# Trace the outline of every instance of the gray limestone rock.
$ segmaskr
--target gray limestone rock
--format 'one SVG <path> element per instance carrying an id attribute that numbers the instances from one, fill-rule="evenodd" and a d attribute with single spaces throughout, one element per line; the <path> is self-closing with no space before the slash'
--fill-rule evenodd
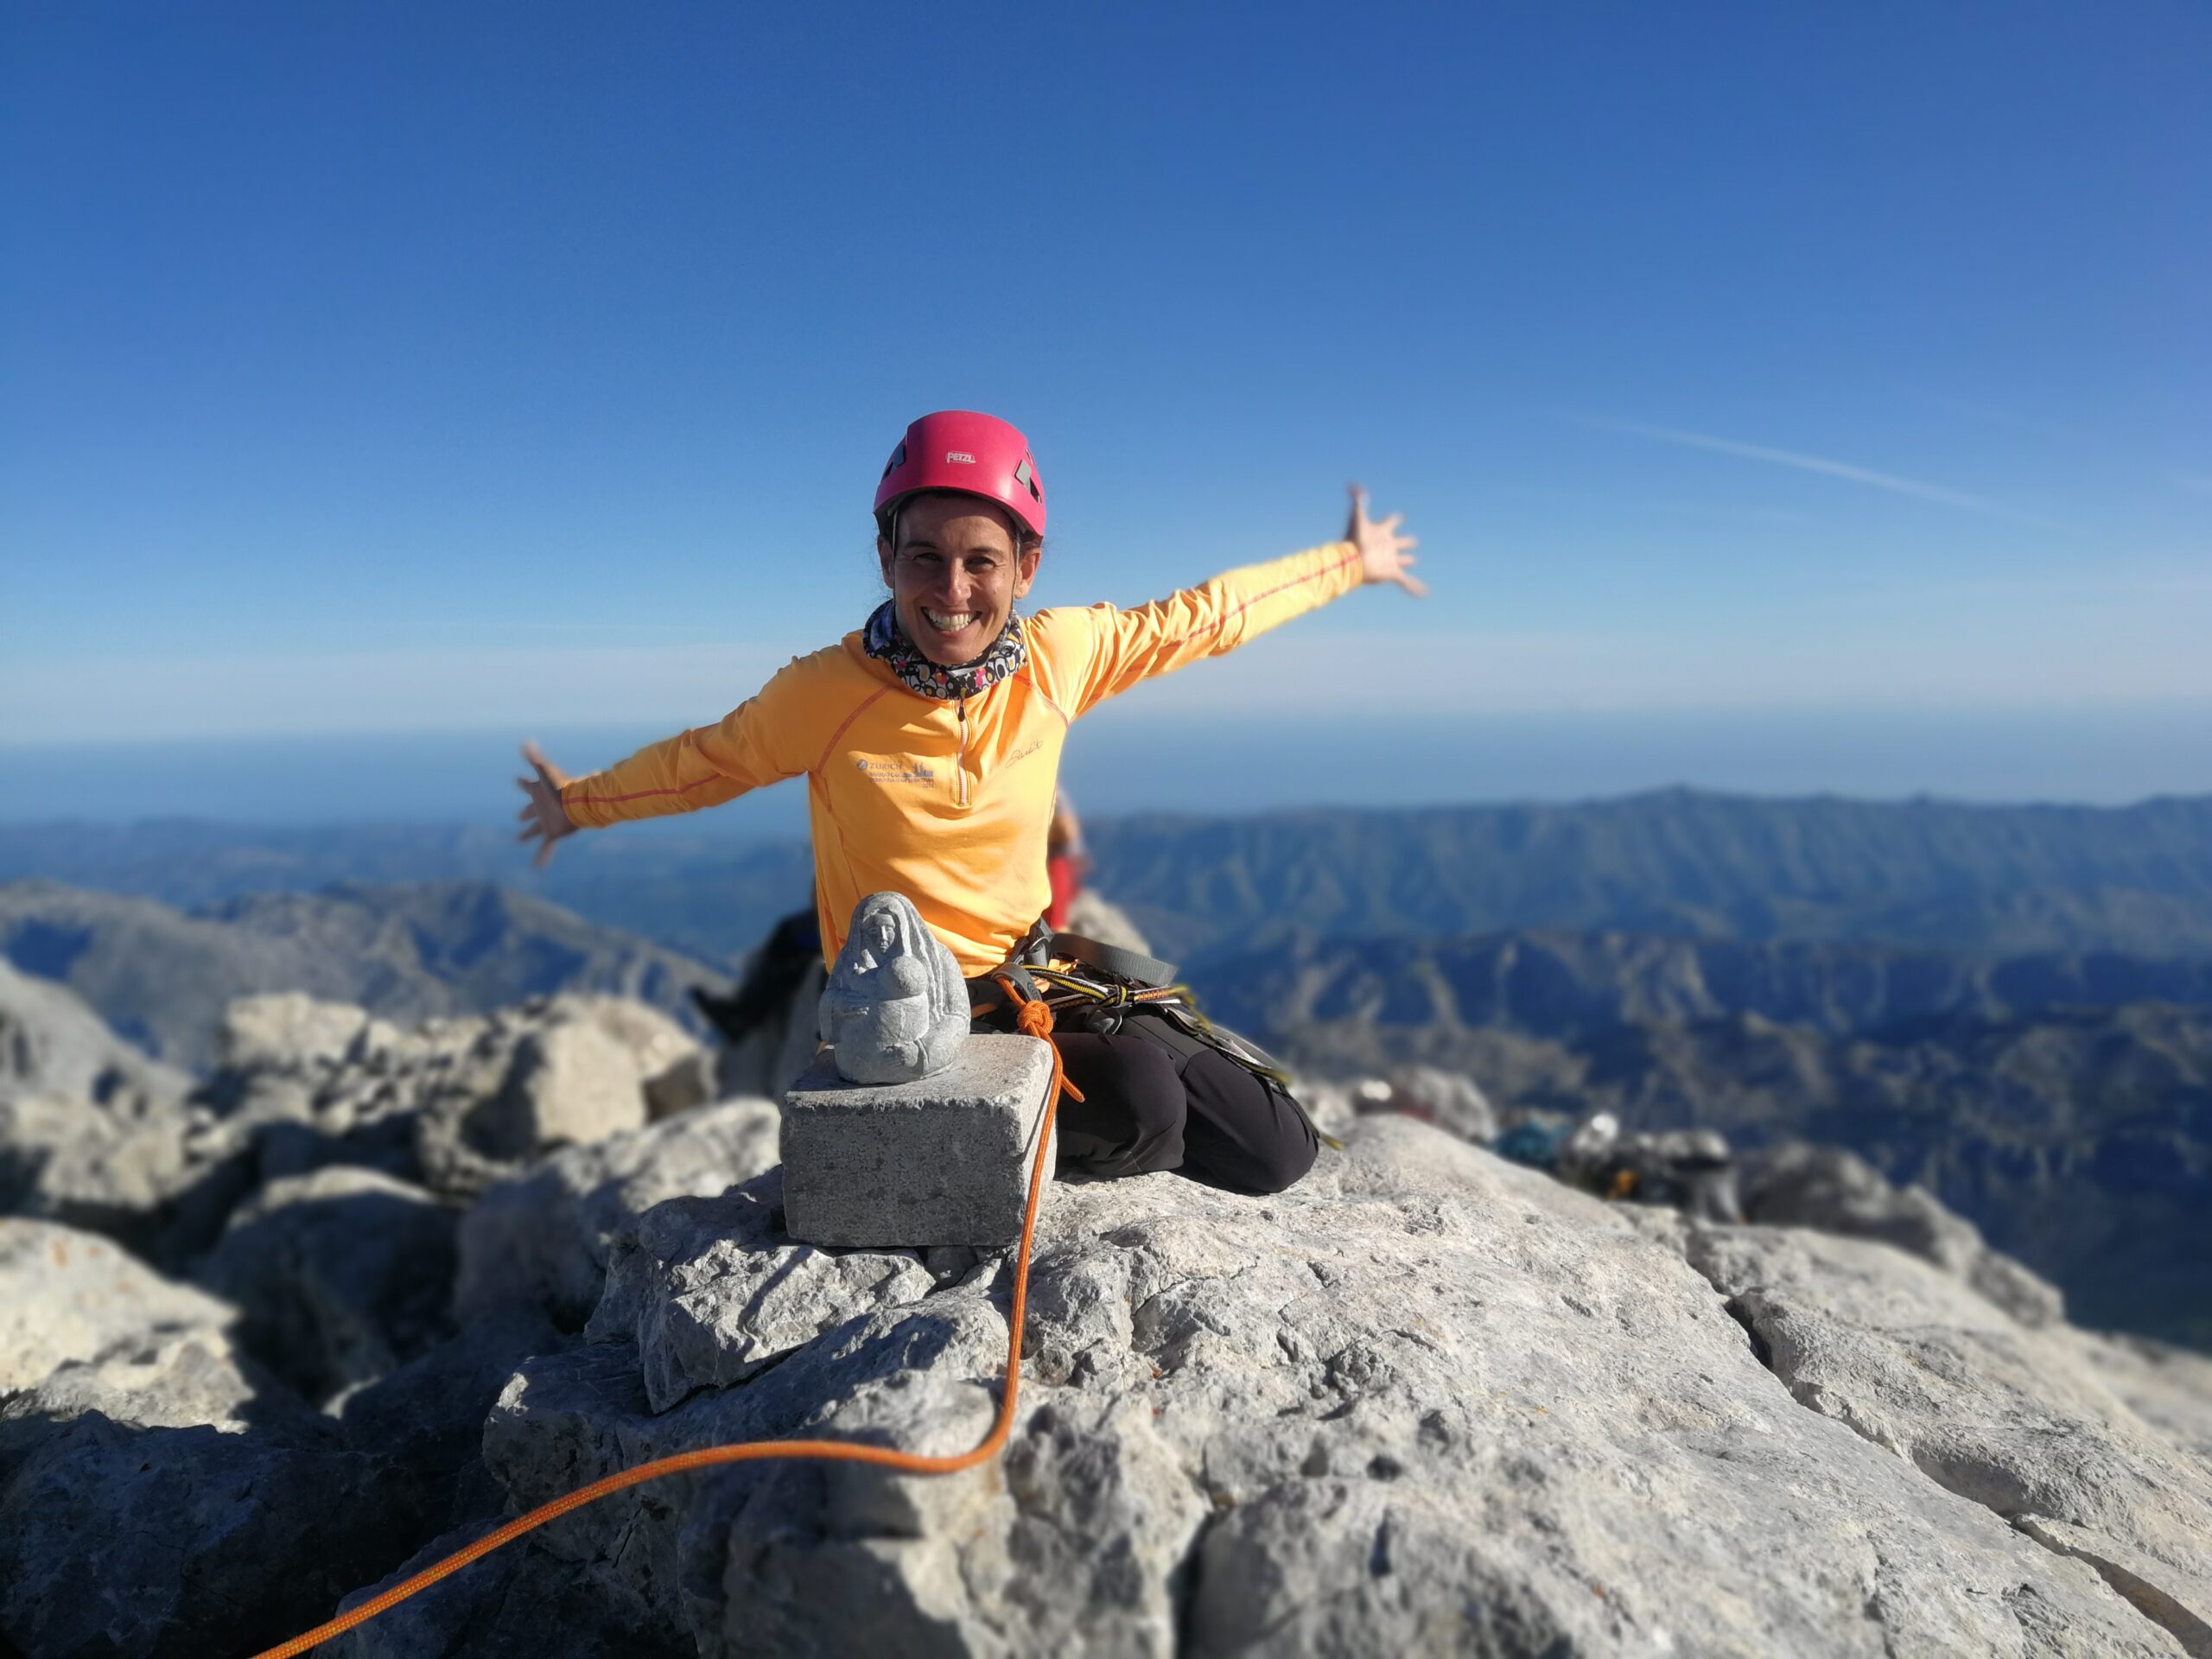
<path id="1" fill-rule="evenodd" d="M 1607 1206 L 1401 1117 L 1362 1122 L 1348 1154 L 1273 1198 L 1233 1198 L 1169 1175 L 1053 1186 L 1039 1226 L 1021 1408 L 1003 1462 L 933 1481 L 849 1465 L 760 1463 L 621 1493 L 534 1535 L 626 1618 L 708 1655 L 887 1650 L 965 1655 L 1541 1653 L 2172 1655 L 2185 1650 L 2086 1561 L 2035 1541 L 1987 1507 L 1791 1396 L 1698 1271 Z M 655 1410 L 641 1344 L 618 1339 L 531 1362 L 509 1383 L 485 1429 L 486 1466 L 521 1507 L 654 1455 L 732 1440 L 817 1433 L 949 1453 L 976 1444 L 988 1427 L 1007 1338 L 1003 1258 L 943 1287 L 924 1275 L 826 1277 L 807 1313 L 822 1332 L 747 1377 Z M 639 1249 L 608 1303 L 629 1311 L 709 1291 L 710 1260 L 747 1285 L 759 1267 L 717 1242 L 760 1236 L 754 1221 L 695 1205 L 669 1217 L 666 1253 Z M 719 1351 L 747 1338 L 734 1288 L 717 1314 Z"/>
<path id="2" fill-rule="evenodd" d="M 846 1082 L 830 1054 L 822 1055 L 785 1096 L 782 1135 L 785 1226 L 791 1237 L 825 1246 L 1002 1245 L 1020 1235 L 1052 1063 L 1047 1045 L 1027 1035 L 982 1033 L 966 1039 L 950 1066 L 917 1081 L 875 1085 Z"/>
<path id="3" fill-rule="evenodd" d="M 60 1228 L 0 1221 L 0 1415 L 67 1420 L 91 1410 L 143 1428 L 213 1426 L 229 1433 L 243 1432 L 252 1423 L 307 1417 L 310 1408 L 237 1351 L 230 1334 L 238 1315 L 232 1306 L 162 1278 L 104 1239 Z"/>
<path id="4" fill-rule="evenodd" d="M 0 1077 L 0 1211 L 46 1217 L 107 1233 L 175 1272 L 214 1247 L 231 1210 L 268 1183 L 335 1166 L 365 1166 L 450 1198 L 467 1198 L 565 1145 L 594 1142 L 646 1123 L 651 1100 L 664 1112 L 696 1105 L 706 1058 L 690 1037 L 656 1009 L 616 998 L 560 995 L 480 1017 L 435 1020 L 404 1030 L 353 1007 L 288 993 L 238 999 L 228 1007 L 219 1039 L 220 1068 L 188 1098 L 142 1080 L 104 1103 L 30 1090 L 22 1053 L 14 1084 Z"/>
<path id="5" fill-rule="evenodd" d="M 387 1460 L 347 1452 L 334 1427 L 233 1353 L 224 1329 L 236 1316 L 231 1306 L 130 1261 L 109 1241 L 49 1224 L 0 1221 L 0 1652 L 137 1655 L 250 1650 L 320 1618 L 338 1593 L 384 1568 L 423 1523 L 408 1478 Z"/>
<path id="6" fill-rule="evenodd" d="M 698 1389 L 739 1382 L 861 1311 L 919 1300 L 937 1282 L 917 1252 L 825 1249 L 792 1242 L 782 1230 L 782 1171 L 773 1170 L 720 1197 L 671 1199 L 648 1211 L 613 1251 L 603 1298 L 585 1331 L 591 1341 L 630 1340 L 637 1344 L 648 1402 L 663 1412 Z"/>
<path id="7" fill-rule="evenodd" d="M 349 1386 L 372 1381 L 426 1351 L 449 1333 L 457 1213 L 428 1192 L 369 1169 L 340 1165 L 271 1183 L 234 1212 L 222 1239 L 197 1274 L 200 1281 L 243 1309 L 239 1338 L 248 1349 L 306 1397 L 320 1402 Z"/>
<path id="8" fill-rule="evenodd" d="M 334 1427 L 294 1406 L 241 1426 L 149 1427 L 127 1421 L 136 1403 L 127 1384 L 106 1397 L 14 1396 L 0 1402 L 0 1650 L 32 1655 L 163 1656 L 252 1652 L 321 1621 L 344 1592 L 385 1572 L 425 1524 L 406 1473 L 387 1460 L 346 1449 Z"/>
<path id="9" fill-rule="evenodd" d="M 2136 1337 L 2063 1330 L 2052 1332 L 2055 1339 L 2067 1341 L 2094 1375 L 2134 1412 L 2175 1445 L 2212 1471 L 2212 1357 Z"/>
<path id="10" fill-rule="evenodd" d="M 560 1353 L 575 1343 L 534 1308 L 512 1306 L 468 1321 L 454 1337 L 375 1382 L 350 1390 L 325 1408 L 340 1422 L 346 1442 L 355 1449 L 396 1460 L 418 1484 L 427 1514 L 454 1515 L 478 1459 L 484 1419 L 510 1378 L 532 1357 Z"/>
<path id="11" fill-rule="evenodd" d="M 515 1303 L 540 1308 L 563 1330 L 580 1330 L 601 1299 L 610 1246 L 653 1205 L 676 1197 L 712 1197 L 778 1163 L 779 1112 L 766 1099 L 721 1101 L 649 1127 L 552 1154 L 529 1172 L 489 1188 L 471 1207 L 461 1223 L 455 1311 L 466 1321 Z"/>
<path id="12" fill-rule="evenodd" d="M 1802 1405 L 1847 1425 L 1942 1487 L 1987 1509 L 2052 1548 L 2088 1561 L 2193 1654 L 2212 1652 L 2212 1472 L 2167 1440 L 2108 1390 L 2064 1338 L 2025 1328 L 1935 1268 L 1870 1242 L 1756 1228 L 1692 1232 L 1688 1257 L 1717 1288 Z"/>
<path id="13" fill-rule="evenodd" d="M 175 1104 L 191 1087 L 187 1073 L 156 1061 L 118 1037 L 90 1007 L 64 984 L 21 973 L 0 957 L 0 1102 L 24 1092 L 85 1101 L 123 1117 L 135 1117 Z"/>
<path id="14" fill-rule="evenodd" d="M 233 1349 L 223 1334 L 211 1330 L 156 1334 L 114 1344 L 96 1359 L 64 1363 L 35 1386 L 8 1395 L 4 1409 L 13 1416 L 42 1414 L 62 1420 L 99 1410 L 114 1421 L 144 1427 L 180 1428 L 210 1426 L 229 1433 L 246 1433 L 273 1420 L 303 1418 L 311 1409 Z"/>
<path id="15" fill-rule="evenodd" d="M 0 1101 L 0 1212 L 43 1218 L 111 1236 L 134 1249 L 151 1249 L 171 1206 L 200 1176 L 188 1152 L 188 1118 L 182 1109 L 172 1105 L 130 1119 L 82 1099 L 27 1094 Z"/>
<path id="16" fill-rule="evenodd" d="M 777 1098 L 810 1065 L 820 1045 L 818 1028 L 820 999 L 827 982 L 826 969 L 817 960 L 803 973 L 781 1019 L 766 1019 L 742 1039 L 722 1047 L 715 1056 L 715 1095 L 720 1097 L 740 1096 Z"/>
<path id="17" fill-rule="evenodd" d="M 537 1000 L 484 1016 L 434 1020 L 405 1030 L 351 1008 L 294 995 L 240 999 L 229 1008 L 221 1046 L 226 1062 L 199 1091 L 187 1156 L 203 1169 L 225 1173 L 210 1196 L 232 1202 L 266 1181 L 337 1163 L 369 1166 L 450 1198 L 469 1197 L 563 1145 L 587 1143 L 645 1124 L 648 1085 L 696 1050 L 691 1039 L 658 1011 L 617 998 L 565 995 Z M 212 1243 L 208 1217 L 196 1214 L 173 1230 L 165 1253 L 185 1257 Z"/>
<path id="18" fill-rule="evenodd" d="M 1897 1187 L 1863 1160 L 1840 1147 L 1794 1142 L 1777 1147 L 1750 1160 L 1742 1182 L 1745 1220 L 1879 1240 L 1916 1255 L 1960 1279 L 2024 1325 L 2040 1327 L 2064 1320 L 2063 1293 L 2016 1261 L 1987 1247 L 1979 1230 L 1918 1185 Z"/>
<path id="19" fill-rule="evenodd" d="M 422 1592 L 385 1614 L 315 1648 L 316 1659 L 694 1659 L 693 1649 L 619 1616 L 609 1599 L 588 1581 L 580 1580 L 570 1565 L 548 1554 L 527 1538 Z M 337 1611 L 347 1611 L 482 1535 L 486 1524 L 474 1522 L 435 1539 L 381 1580 L 347 1595 Z"/>
<path id="20" fill-rule="evenodd" d="M 325 1001 L 298 991 L 242 996 L 226 1003 L 217 1036 L 218 1071 L 238 1072 L 300 1070 L 338 1065 L 365 1046 L 389 1044 L 396 1035 L 393 1028 L 353 1005 Z"/>
<path id="21" fill-rule="evenodd" d="M 0 1217 L 0 1393 L 35 1386 L 65 1362 L 97 1360 L 122 1346 L 186 1332 L 219 1332 L 237 1317 L 236 1307 L 198 1289 L 168 1281 L 104 1237 L 51 1223 Z"/>
<path id="22" fill-rule="evenodd" d="M 673 1062 L 669 1067 L 646 1079 L 644 1089 L 650 1121 L 658 1122 L 703 1106 L 720 1096 L 715 1058 L 703 1050 L 695 1050 Z"/>
<path id="23" fill-rule="evenodd" d="M 969 1033 L 969 1007 L 964 981 L 950 950 L 931 933 L 906 895 L 887 891 L 863 897 L 853 912 L 845 944 L 831 967 L 819 1001 L 819 1035 L 834 1051 L 838 1075 L 855 1082 L 888 1084 L 922 1079 L 952 1065 Z"/>
<path id="24" fill-rule="evenodd" d="M 1292 1091 L 1319 1132 L 1341 1139 L 1348 1134 L 1363 1103 L 1360 1091 L 1370 1087 L 1367 1083 L 1351 1084 L 1297 1074 Z"/>
<path id="25" fill-rule="evenodd" d="M 644 1088 L 651 1074 L 643 1073 L 632 1050 L 595 1020 L 561 1020 L 521 1035 L 499 1091 L 466 1114 L 467 1139 L 473 1150 L 491 1160 L 511 1163 L 566 1144 L 586 1143 L 643 1126 L 647 1120 Z"/>

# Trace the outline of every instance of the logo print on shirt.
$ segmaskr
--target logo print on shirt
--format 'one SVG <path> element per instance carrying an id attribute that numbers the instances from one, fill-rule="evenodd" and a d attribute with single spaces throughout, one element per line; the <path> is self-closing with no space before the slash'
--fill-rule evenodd
<path id="1" fill-rule="evenodd" d="M 921 763 L 861 758 L 855 761 L 855 769 L 872 780 L 883 783 L 932 784 L 936 781 L 932 768 Z"/>

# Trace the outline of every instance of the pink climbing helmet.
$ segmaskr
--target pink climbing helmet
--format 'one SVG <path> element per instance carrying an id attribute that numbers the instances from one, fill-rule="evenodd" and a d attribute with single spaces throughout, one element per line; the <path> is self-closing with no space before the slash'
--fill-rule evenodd
<path id="1" fill-rule="evenodd" d="M 903 499 L 921 491 L 948 490 L 981 496 L 1006 506 L 1037 537 L 1043 537 L 1046 524 L 1046 500 L 1040 478 L 1026 438 L 1017 428 L 997 417 L 973 411 L 947 410 L 928 414 L 912 423 L 886 465 L 874 499 L 874 515 L 887 536 L 893 512 Z"/>

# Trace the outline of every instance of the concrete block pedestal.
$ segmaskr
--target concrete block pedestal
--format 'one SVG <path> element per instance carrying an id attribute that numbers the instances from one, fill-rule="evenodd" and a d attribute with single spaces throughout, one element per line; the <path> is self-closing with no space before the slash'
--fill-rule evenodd
<path id="1" fill-rule="evenodd" d="M 1018 1241 L 1052 1064 L 1046 1045 L 1026 1034 L 969 1034 L 946 1070 L 912 1083 L 859 1084 L 839 1077 L 830 1051 L 823 1050 L 783 1096 L 781 1134 L 785 1230 L 793 1239 L 824 1246 L 1004 1245 Z"/>

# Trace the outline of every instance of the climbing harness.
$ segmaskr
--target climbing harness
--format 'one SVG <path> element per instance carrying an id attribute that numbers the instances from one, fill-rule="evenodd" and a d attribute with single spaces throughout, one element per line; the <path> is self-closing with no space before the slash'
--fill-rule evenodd
<path id="1" fill-rule="evenodd" d="M 1008 968 L 1030 978 L 1065 1028 L 1101 1035 L 1147 1034 L 1185 1057 L 1199 1046 L 1210 1048 L 1255 1077 L 1294 1109 L 1321 1143 L 1340 1152 L 1344 1142 L 1321 1130 L 1295 1096 L 1288 1071 L 1259 1046 L 1206 1018 L 1189 985 L 1175 980 L 1175 966 L 1145 954 L 1064 931 L 1051 932 L 1039 944 L 1039 930 L 1033 929 L 1015 951 L 1030 958 L 1026 966 Z M 1046 966 L 1047 959 L 1068 964 L 1065 967 Z"/>
<path id="2" fill-rule="evenodd" d="M 254 1659 L 290 1659 L 370 1620 L 531 1530 L 613 1493 L 674 1474 L 728 1464 L 769 1459 L 823 1459 L 868 1464 L 912 1475 L 948 1475 L 976 1467 L 1003 1452 L 1010 1438 L 1018 1397 L 1027 1290 L 1034 1228 L 1047 1171 L 1045 1160 L 1052 1145 L 1052 1128 L 1062 1094 L 1080 1101 L 1082 1092 L 1065 1080 L 1057 1049 L 1050 1039 L 1055 1020 L 1048 1002 L 1027 995 L 1007 976 L 999 977 L 1015 1008 L 1017 1029 L 1045 1041 L 1052 1053 L 1052 1082 L 1039 1128 L 1022 1230 L 1017 1253 L 1009 1314 L 1009 1348 L 1000 1409 L 989 1434 L 965 1454 L 931 1456 L 854 1442 L 812 1440 L 777 1440 L 715 1446 L 661 1458 L 611 1474 L 531 1510 L 407 1578 L 399 1584 L 316 1628 L 256 1655 Z"/>
<path id="3" fill-rule="evenodd" d="M 1051 929 L 1040 919 L 1015 944 L 1005 962 L 982 981 L 969 981 L 971 989 L 987 995 L 989 985 L 1011 980 L 1028 995 L 1043 999 L 1057 1015 L 1068 1015 L 1071 1028 L 1106 1036 L 1120 1032 L 1128 1015 L 1139 1010 L 1164 1015 L 1179 1030 L 1281 1088 L 1288 1089 L 1288 1073 L 1262 1048 L 1205 1019 L 1189 985 L 1176 981 L 1174 965 L 1138 951 L 1103 943 L 1082 934 Z M 977 1007 L 978 1016 L 994 1013 L 1000 1005 L 989 1002 Z"/>

